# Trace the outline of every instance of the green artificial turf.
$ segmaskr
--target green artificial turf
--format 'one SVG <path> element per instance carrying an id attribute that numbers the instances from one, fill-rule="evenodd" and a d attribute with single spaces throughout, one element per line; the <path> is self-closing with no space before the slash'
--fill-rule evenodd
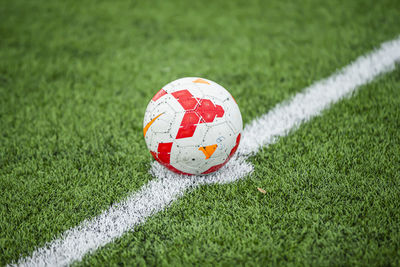
<path id="1" fill-rule="evenodd" d="M 152 161 L 142 137 L 142 117 L 148 101 L 167 82 L 185 76 L 198 76 L 211 79 L 226 87 L 239 103 L 245 124 L 313 82 L 326 76 L 387 40 L 397 37 L 400 33 L 400 6 L 397 0 L 369 1 L 197 1 L 33 1 L 7 0 L 0 2 L 0 265 L 7 264 L 43 245 L 66 230 L 95 215 L 139 188 L 152 178 L 147 172 Z M 349 135 L 362 131 L 365 123 L 353 113 L 346 121 L 325 123 L 325 115 L 251 159 L 256 167 L 255 173 L 246 181 L 230 185 L 201 188 L 173 205 L 171 209 L 152 218 L 134 233 L 110 245 L 113 249 L 85 259 L 85 263 L 114 264 L 120 255 L 125 263 L 163 263 L 179 255 L 185 264 L 217 260 L 234 260 L 228 255 L 237 242 L 238 257 L 260 263 L 274 260 L 300 261 L 308 254 L 294 250 L 299 238 L 295 228 L 284 228 L 297 222 L 313 221 L 306 212 L 287 218 L 289 197 L 297 180 L 293 167 L 278 164 L 289 164 L 293 154 L 301 164 L 303 175 L 325 157 L 337 163 L 353 154 L 350 148 L 338 155 L 335 150 L 340 144 L 326 136 L 320 136 L 323 147 L 316 145 L 319 132 L 314 127 L 320 119 L 322 128 L 330 126 L 349 131 L 346 136 L 356 145 Z M 292 250 L 282 243 L 281 250 L 273 250 L 276 231 L 254 220 L 251 228 L 234 231 L 225 224 L 246 225 L 250 210 L 263 207 L 282 220 L 280 231 L 293 246 Z M 357 174 L 366 188 L 375 173 L 363 158 L 369 159 L 369 150 L 380 152 L 382 163 L 395 159 L 394 154 L 380 147 L 381 142 L 371 140 L 359 149 L 357 162 L 345 161 L 336 168 L 369 168 L 368 175 Z M 395 104 L 382 107 L 370 117 L 393 112 L 393 121 L 381 119 L 384 126 L 395 129 L 399 112 Z M 370 97 L 361 102 L 367 105 L 380 105 L 382 101 L 395 101 L 391 95 L 382 95 L 373 90 Z M 312 177 L 321 183 L 325 173 L 331 175 L 331 164 L 319 165 Z M 315 260 L 327 261 L 336 254 L 330 250 L 314 249 Z M 321 149 L 314 158 L 295 151 L 307 145 Z M 268 191 L 266 197 L 279 199 L 272 202 L 253 192 L 256 183 Z M 310 207 L 333 205 L 320 198 L 309 198 Z M 357 237 L 348 246 L 357 248 L 371 239 Z M 234 193 L 246 208 L 235 209 L 230 202 Z M 375 225 L 377 233 L 386 229 L 378 213 Z M 215 214 L 219 228 L 211 227 L 207 213 Z M 222 241 L 215 238 L 226 229 L 233 235 Z M 348 264 L 365 259 L 349 252 Z M 318 190 L 303 177 L 302 189 Z M 256 246 L 259 254 L 243 250 L 247 243 Z M 395 169 L 377 167 L 377 172 L 390 171 L 394 183 Z M 378 84 L 390 87 L 391 78 L 382 78 Z M 386 183 L 377 189 L 389 198 L 392 191 L 384 191 Z M 314 230 L 321 236 L 329 234 L 331 229 Z M 354 197 L 365 198 L 365 191 L 354 191 Z M 325 194 L 337 188 L 327 182 Z M 380 247 L 368 251 L 371 255 L 385 250 Z M 329 247 L 336 248 L 341 240 L 332 240 Z M 394 144 L 398 146 L 398 135 L 396 131 L 392 135 Z M 158 254 L 170 247 L 171 255 Z M 304 240 L 319 241 L 318 235 Z M 350 204 L 350 215 L 358 217 Z M 286 168 L 287 173 L 271 173 Z M 175 223 L 167 225 L 164 216 Z M 182 227 L 186 220 L 190 221 L 188 228 Z M 298 204 L 300 195 L 292 195 Z M 308 126 L 313 133 L 304 134 Z M 372 211 L 379 213 L 379 208 L 371 207 Z M 347 105 L 352 106 L 353 100 L 349 100 Z M 189 238 L 179 237 L 180 232 Z M 336 258 L 345 262 L 344 256 Z M 341 177 L 347 181 L 347 173 Z"/>
<path id="2" fill-rule="evenodd" d="M 400 262 L 400 124 L 400 67 L 395 72 L 362 89 L 354 98 L 343 101 L 277 143 L 264 149 L 250 161 L 255 165 L 254 173 L 245 180 L 226 185 L 203 186 L 175 202 L 171 207 L 151 218 L 144 224 L 92 255 L 87 256 L 79 265 L 91 266 L 100 264 L 125 265 L 211 265 L 218 263 L 224 266 L 231 266 L 239 264 L 260 265 L 341 266 L 361 265 L 398 266 Z M 266 195 L 259 192 L 258 187 L 265 189 Z"/>

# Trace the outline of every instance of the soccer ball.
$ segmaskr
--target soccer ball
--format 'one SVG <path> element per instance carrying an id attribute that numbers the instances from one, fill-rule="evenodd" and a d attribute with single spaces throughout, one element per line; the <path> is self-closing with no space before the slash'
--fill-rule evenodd
<path id="1" fill-rule="evenodd" d="M 143 131 L 146 143 L 148 148 L 155 159 L 170 170 L 180 174 L 192 175 L 207 174 L 214 172 L 226 164 L 236 151 L 239 145 L 242 131 L 242 117 L 237 103 L 227 90 L 215 82 L 206 79 L 194 77 L 189 77 L 176 80 L 164 86 L 152 99 L 148 105 L 144 116 Z"/>

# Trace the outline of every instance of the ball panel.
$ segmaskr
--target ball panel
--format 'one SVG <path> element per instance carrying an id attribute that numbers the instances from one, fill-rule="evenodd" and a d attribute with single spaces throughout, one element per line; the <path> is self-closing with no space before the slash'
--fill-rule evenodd
<path id="1" fill-rule="evenodd" d="M 156 160 L 161 164 L 170 170 L 179 174 L 190 175 L 192 175 L 192 173 L 187 173 L 177 169 L 173 166 L 171 165 L 170 160 L 170 153 L 168 153 L 172 143 L 160 143 L 158 147 L 158 152 L 150 151 L 152 156 Z"/>
<path id="2" fill-rule="evenodd" d="M 197 145 L 199 148 L 200 146 L 200 145 L 204 143 L 204 137 L 206 133 L 208 130 L 208 126 L 205 124 L 198 124 L 196 127 L 196 129 L 193 136 L 191 138 L 187 138 L 175 139 L 175 143 L 180 147 L 183 147 Z"/>
<path id="3" fill-rule="evenodd" d="M 215 157 L 213 153 L 209 159 L 205 160 L 206 156 L 196 146 L 192 146 L 194 147 L 189 147 L 181 148 L 176 158 L 173 155 L 174 150 L 171 154 L 171 165 L 180 170 L 185 172 L 189 172 L 193 174 L 200 174 L 204 172 L 213 166 L 223 163 L 227 158 L 226 154 L 221 157 Z"/>
<path id="4" fill-rule="evenodd" d="M 238 147 L 240 143 L 241 135 L 242 134 L 238 134 L 235 145 L 232 149 L 230 153 L 224 162 L 215 165 L 211 167 L 207 170 L 202 173 L 203 174 L 208 174 L 216 171 L 222 167 L 227 163 L 237 150 Z"/>
<path id="5" fill-rule="evenodd" d="M 226 122 L 216 125 L 212 125 L 208 126 L 207 132 L 205 134 L 202 143 L 207 145 L 216 144 L 218 145 L 216 150 L 214 153 L 216 157 L 224 157 L 226 158 L 230 151 L 234 146 L 236 137 L 230 128 L 228 127 Z"/>
<path id="6" fill-rule="evenodd" d="M 225 100 L 223 103 L 224 107 L 228 107 L 226 108 L 230 110 L 226 114 L 225 120 L 226 118 L 226 120 L 233 129 L 235 133 L 239 133 L 241 132 L 243 128 L 243 124 L 241 114 L 238 106 L 232 97 L 231 99 Z"/>
<path id="7" fill-rule="evenodd" d="M 195 174 L 201 174 L 200 170 L 204 169 L 203 168 L 205 155 L 200 151 L 199 151 L 197 146 L 189 146 L 187 147 L 180 147 L 176 150 L 180 151 L 175 156 L 173 153 L 173 158 L 174 158 L 171 164 L 178 169 L 179 169 L 185 172 L 189 172 Z"/>

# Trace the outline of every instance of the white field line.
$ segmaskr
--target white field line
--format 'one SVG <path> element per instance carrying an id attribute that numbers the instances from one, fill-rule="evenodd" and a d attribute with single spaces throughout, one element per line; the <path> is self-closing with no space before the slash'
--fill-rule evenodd
<path id="1" fill-rule="evenodd" d="M 400 38 L 384 43 L 380 48 L 360 58 L 328 78 L 317 82 L 296 95 L 290 100 L 278 105 L 269 112 L 246 126 L 243 133 L 243 138 L 236 156 L 224 167 L 219 172 L 206 176 L 198 176 L 186 177 L 171 173 L 157 163 L 153 163 L 150 171 L 156 178 L 128 197 L 120 203 L 113 205 L 97 217 L 86 220 L 79 225 L 63 233 L 61 237 L 34 251 L 31 256 L 20 259 L 16 265 L 23 266 L 63 266 L 82 259 L 85 254 L 92 252 L 121 236 L 127 231 L 134 231 L 136 226 L 145 221 L 149 217 L 164 209 L 181 196 L 187 191 L 205 184 L 233 182 L 242 178 L 252 172 L 253 166 L 245 161 L 247 157 L 255 153 L 262 147 L 276 142 L 277 138 L 286 135 L 301 124 L 318 115 L 332 104 L 349 95 L 358 87 L 371 81 L 380 74 L 393 70 L 396 61 L 400 61 Z"/>

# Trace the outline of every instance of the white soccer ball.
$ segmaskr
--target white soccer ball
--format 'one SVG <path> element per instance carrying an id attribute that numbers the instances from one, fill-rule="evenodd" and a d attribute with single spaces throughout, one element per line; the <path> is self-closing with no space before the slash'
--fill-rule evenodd
<path id="1" fill-rule="evenodd" d="M 155 159 L 170 170 L 182 174 L 206 174 L 214 172 L 226 164 L 236 151 L 240 142 L 242 127 L 242 117 L 237 103 L 228 91 L 217 83 L 206 79 L 194 77 L 188 77 L 176 80 L 164 86 L 152 99 L 148 105 L 144 117 L 143 130 L 146 143 L 148 148 Z"/>

